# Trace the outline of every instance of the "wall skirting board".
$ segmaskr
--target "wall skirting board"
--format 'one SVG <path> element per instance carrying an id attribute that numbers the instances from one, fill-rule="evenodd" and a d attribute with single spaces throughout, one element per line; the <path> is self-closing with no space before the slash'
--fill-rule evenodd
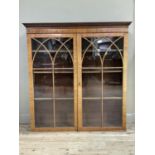
<path id="1" fill-rule="evenodd" d="M 29 114 L 20 114 L 19 119 L 19 123 L 22 124 L 29 124 L 30 122 L 30 118 Z M 135 121 L 135 113 L 127 113 L 127 124 L 129 124 L 133 123 L 134 125 Z"/>

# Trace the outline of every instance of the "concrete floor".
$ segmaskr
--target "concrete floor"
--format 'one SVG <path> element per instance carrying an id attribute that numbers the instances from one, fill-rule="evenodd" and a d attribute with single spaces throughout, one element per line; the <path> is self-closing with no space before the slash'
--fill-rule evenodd
<path id="1" fill-rule="evenodd" d="M 130 125 L 127 130 L 128 131 L 122 132 L 69 132 L 31 132 L 28 126 L 26 125 L 20 125 L 20 155 L 134 155 L 134 125 Z"/>

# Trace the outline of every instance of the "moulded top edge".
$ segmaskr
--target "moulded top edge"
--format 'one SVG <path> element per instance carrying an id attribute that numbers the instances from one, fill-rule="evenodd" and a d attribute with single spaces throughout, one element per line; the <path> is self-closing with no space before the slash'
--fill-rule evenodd
<path id="1" fill-rule="evenodd" d="M 95 26 L 104 27 L 109 26 L 107 27 L 111 26 L 110 27 L 120 26 L 118 27 L 124 26 L 128 27 L 131 23 L 131 21 L 124 21 L 122 22 L 81 22 L 65 23 L 23 23 L 23 24 L 26 28 L 35 27 L 55 27 L 59 28 L 68 27 L 88 27 Z"/>

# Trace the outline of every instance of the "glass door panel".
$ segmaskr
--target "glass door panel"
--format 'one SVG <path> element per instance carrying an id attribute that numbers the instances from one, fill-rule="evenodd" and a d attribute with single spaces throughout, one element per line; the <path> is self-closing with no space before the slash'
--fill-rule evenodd
<path id="1" fill-rule="evenodd" d="M 120 72 L 115 71 L 109 72 L 111 71 L 107 72 L 104 72 L 103 75 L 103 93 L 104 91 L 103 96 L 106 97 L 122 97 L 122 70 L 120 70 Z"/>
<path id="2" fill-rule="evenodd" d="M 96 128 L 100 129 L 108 127 L 122 127 L 122 93 L 123 59 L 123 42 L 124 38 L 121 36 L 108 36 L 94 35 L 91 37 L 89 37 L 89 34 L 80 36 L 82 49 L 81 53 L 82 77 L 82 106 L 81 104 L 82 111 L 81 124 L 81 128 Z"/>
<path id="3" fill-rule="evenodd" d="M 101 73 L 95 73 L 95 71 L 90 73 L 89 71 L 85 72 L 87 71 L 83 71 L 82 78 L 82 84 L 83 82 L 82 87 L 83 99 L 92 98 L 100 98 L 102 94 L 101 78 Z"/>
<path id="4" fill-rule="evenodd" d="M 45 100 L 45 99 L 43 100 L 35 99 L 35 126 L 38 127 L 54 127 L 53 116 L 53 104 L 52 100 L 47 100 L 49 99 Z"/>
<path id="5" fill-rule="evenodd" d="M 55 106 L 56 112 L 55 111 L 56 115 L 56 126 L 59 127 L 73 127 L 74 125 L 74 110 L 73 99 L 56 99 L 56 108 Z"/>
<path id="6" fill-rule="evenodd" d="M 102 109 L 101 104 L 101 100 L 97 99 L 83 99 L 83 108 L 82 106 L 83 111 L 82 116 L 83 114 L 83 126 L 86 127 L 101 127 L 102 123 L 102 119 L 100 118 L 102 118 L 101 107 Z"/>
<path id="7" fill-rule="evenodd" d="M 115 99 L 110 99 L 106 100 L 105 98 L 103 106 L 103 126 L 110 127 L 121 127 L 122 125 L 122 101 L 120 98 L 119 100 L 117 99 L 113 100 Z"/>
<path id="8" fill-rule="evenodd" d="M 55 97 L 58 98 L 67 98 L 69 99 L 72 98 L 72 100 L 74 95 L 73 92 L 74 94 L 73 89 L 73 72 L 71 73 L 56 73 L 55 76 Z"/>
<path id="9" fill-rule="evenodd" d="M 37 73 L 35 70 L 33 75 L 34 79 L 33 77 L 34 83 L 34 97 L 37 98 L 52 98 L 53 96 L 52 89 L 53 91 L 52 77 L 52 73 L 45 73 L 43 72 Z"/>
<path id="10" fill-rule="evenodd" d="M 66 37 L 50 37 L 44 38 L 40 37 L 36 38 L 32 38 L 32 48 L 33 70 L 34 96 L 35 123 L 35 127 L 63 128 L 72 127 L 73 129 L 75 125 L 74 122 L 74 78 L 73 74 L 74 69 L 73 50 L 73 35 Z"/>

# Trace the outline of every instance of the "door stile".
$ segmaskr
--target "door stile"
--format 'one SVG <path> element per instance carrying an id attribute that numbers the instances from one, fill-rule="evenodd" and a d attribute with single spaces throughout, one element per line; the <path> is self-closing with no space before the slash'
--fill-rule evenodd
<path id="1" fill-rule="evenodd" d="M 28 56 L 28 65 L 29 81 L 29 99 L 30 115 L 30 125 L 32 130 L 36 129 L 35 128 L 35 117 L 34 102 L 34 92 L 33 77 L 33 69 L 32 65 L 33 67 L 32 56 L 32 48 L 31 35 L 29 34 L 27 34 L 27 40 Z"/>
<path id="2" fill-rule="evenodd" d="M 128 35 L 126 32 L 124 35 L 124 57 L 123 72 L 123 95 L 122 93 L 123 97 L 123 101 L 122 110 L 123 114 L 122 119 L 122 125 L 123 129 L 126 129 L 126 100 L 127 86 L 127 71 L 128 57 Z"/>
<path id="3" fill-rule="evenodd" d="M 79 34 L 77 34 L 77 54 L 78 66 L 77 64 L 78 68 L 78 83 L 77 81 L 78 89 L 78 129 L 79 131 L 82 127 L 82 69 L 81 54 L 82 47 L 81 44 L 82 44 L 81 41 L 81 35 Z"/>
<path id="4" fill-rule="evenodd" d="M 73 39 L 73 57 L 74 63 L 73 61 L 74 65 L 73 63 L 74 69 L 74 77 L 73 75 L 74 79 L 74 124 L 75 130 L 78 130 L 78 84 L 77 86 L 78 80 L 78 65 L 77 52 L 78 54 L 77 50 L 77 46 L 78 48 L 77 43 L 77 36 L 78 35 L 74 34 Z"/>

